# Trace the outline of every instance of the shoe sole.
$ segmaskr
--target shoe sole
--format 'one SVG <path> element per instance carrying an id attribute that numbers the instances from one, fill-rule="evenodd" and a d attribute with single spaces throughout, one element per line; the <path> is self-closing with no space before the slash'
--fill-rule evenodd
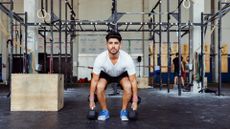
<path id="1" fill-rule="evenodd" d="M 121 121 L 125 121 L 123 122 L 130 121 L 127 119 L 121 119 Z"/>
<path id="2" fill-rule="evenodd" d="M 104 118 L 106 119 L 102 119 L 98 118 L 98 120 L 103 121 L 107 120 L 108 119 L 110 118 L 108 117 Z"/>
<path id="3" fill-rule="evenodd" d="M 123 118 L 125 119 L 120 118 L 122 122 L 123 121 L 129 121 L 129 119 L 127 118 Z"/>

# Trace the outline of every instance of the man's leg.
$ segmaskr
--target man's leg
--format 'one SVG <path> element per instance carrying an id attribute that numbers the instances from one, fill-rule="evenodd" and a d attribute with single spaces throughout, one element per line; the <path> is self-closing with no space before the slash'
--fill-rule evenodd
<path id="1" fill-rule="evenodd" d="M 105 90 L 107 82 L 104 78 L 100 78 L 97 85 L 97 91 L 96 89 L 97 95 L 97 97 L 100 104 L 102 110 L 100 112 L 98 118 L 98 120 L 103 120 L 103 121 L 109 118 L 110 117 L 109 114 L 106 103 Z"/>
<path id="2" fill-rule="evenodd" d="M 185 86 L 184 79 L 185 78 L 181 77 L 181 83 L 183 87 Z"/>
<path id="3" fill-rule="evenodd" d="M 123 89 L 123 93 L 122 104 L 122 110 L 126 110 L 127 108 L 127 106 L 131 98 L 132 94 L 131 84 L 129 79 L 127 78 L 129 77 L 123 77 L 125 78 L 121 79 L 120 83 Z"/>
<path id="4" fill-rule="evenodd" d="M 128 77 L 123 77 L 120 82 L 121 85 L 123 89 L 123 93 L 122 104 L 122 110 L 120 112 L 120 117 L 122 121 L 126 121 L 130 120 L 128 118 L 128 111 L 126 110 L 129 102 L 131 98 L 132 94 L 132 90 L 130 80 L 129 81 Z"/>
<path id="5" fill-rule="evenodd" d="M 107 84 L 107 82 L 104 78 L 100 78 L 98 82 L 97 88 L 96 93 L 97 91 L 97 97 L 100 104 L 102 110 L 107 110 L 106 100 L 105 93 L 105 88 Z"/>
<path id="6" fill-rule="evenodd" d="M 175 74 L 174 79 L 174 86 L 177 85 L 177 76 Z"/>

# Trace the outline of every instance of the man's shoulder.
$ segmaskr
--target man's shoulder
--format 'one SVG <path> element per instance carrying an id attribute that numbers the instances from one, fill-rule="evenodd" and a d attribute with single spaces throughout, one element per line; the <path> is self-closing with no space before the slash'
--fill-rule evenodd
<path id="1" fill-rule="evenodd" d="M 107 55 L 106 51 L 103 52 L 97 55 L 95 60 L 94 64 L 100 65 L 103 64 L 103 63 L 106 59 L 106 55 Z"/>
<path id="2" fill-rule="evenodd" d="M 128 53 L 123 50 L 120 50 L 120 53 L 123 55 L 131 57 Z"/>
<path id="3" fill-rule="evenodd" d="M 100 57 L 105 57 L 107 55 L 107 51 L 103 51 L 105 52 L 101 52 L 98 56 L 97 54 L 98 59 Z"/>
<path id="4" fill-rule="evenodd" d="M 121 59 L 126 62 L 128 61 L 129 62 L 133 60 L 131 56 L 131 55 L 126 52 L 122 50 L 120 50 L 121 55 Z"/>

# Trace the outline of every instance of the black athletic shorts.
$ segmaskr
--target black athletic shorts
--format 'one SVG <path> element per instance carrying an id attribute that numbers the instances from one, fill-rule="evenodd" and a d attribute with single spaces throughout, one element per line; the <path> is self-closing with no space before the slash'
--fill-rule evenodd
<path id="1" fill-rule="evenodd" d="M 120 82 L 124 77 L 128 77 L 128 75 L 127 71 L 124 72 L 120 75 L 116 77 L 113 77 L 109 75 L 103 71 L 101 71 L 99 77 L 99 78 L 103 78 L 107 81 L 107 85 L 111 83 L 118 83 L 120 86 Z"/>
<path id="2" fill-rule="evenodd" d="M 174 77 L 179 76 L 179 71 L 174 71 Z"/>

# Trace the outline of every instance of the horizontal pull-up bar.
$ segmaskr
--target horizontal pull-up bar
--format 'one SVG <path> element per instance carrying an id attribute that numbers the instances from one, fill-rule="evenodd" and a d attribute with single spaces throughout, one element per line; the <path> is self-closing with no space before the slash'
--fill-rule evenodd
<path id="1" fill-rule="evenodd" d="M 167 30 L 158 30 L 144 29 L 139 30 L 141 29 L 126 29 L 128 30 L 124 29 L 118 29 L 119 32 L 144 32 L 142 31 L 149 32 L 153 32 L 151 31 L 157 32 L 161 32 L 159 31 L 163 32 L 167 32 Z M 95 30 L 94 28 L 92 29 L 79 29 L 69 30 L 70 33 L 70 31 L 73 32 L 71 31 L 82 32 L 106 32 L 111 30 L 109 29 L 99 29 Z M 43 31 L 50 32 L 52 31 L 50 30 L 44 30 L 40 29 L 39 31 L 45 32 Z M 175 30 L 170 30 L 170 32 L 178 32 L 178 29 L 173 29 Z M 53 32 L 59 32 L 59 30 L 53 30 Z M 183 29 L 185 30 L 180 30 L 183 31 L 190 31 L 187 29 Z M 60 30 L 63 32 L 65 32 L 65 30 Z"/>
<path id="2" fill-rule="evenodd" d="M 78 21 L 74 22 L 72 21 L 68 21 L 66 22 L 61 22 L 62 25 L 114 25 L 114 23 L 110 22 L 104 22 L 100 21 L 102 22 L 89 21 L 85 22 L 86 21 Z M 155 22 L 117 22 L 117 25 L 163 25 L 163 26 L 167 25 L 169 24 L 167 22 L 161 22 L 163 23 Z M 186 26 L 201 26 L 201 23 L 193 23 L 190 22 L 186 23 L 180 23 L 181 24 L 179 25 Z M 50 26 L 45 23 L 28 23 L 28 26 Z M 169 23 L 170 24 L 169 25 L 174 26 L 178 26 L 179 24 L 179 23 Z M 58 25 L 61 23 L 57 22 L 55 23 L 54 24 L 54 25 Z"/>

